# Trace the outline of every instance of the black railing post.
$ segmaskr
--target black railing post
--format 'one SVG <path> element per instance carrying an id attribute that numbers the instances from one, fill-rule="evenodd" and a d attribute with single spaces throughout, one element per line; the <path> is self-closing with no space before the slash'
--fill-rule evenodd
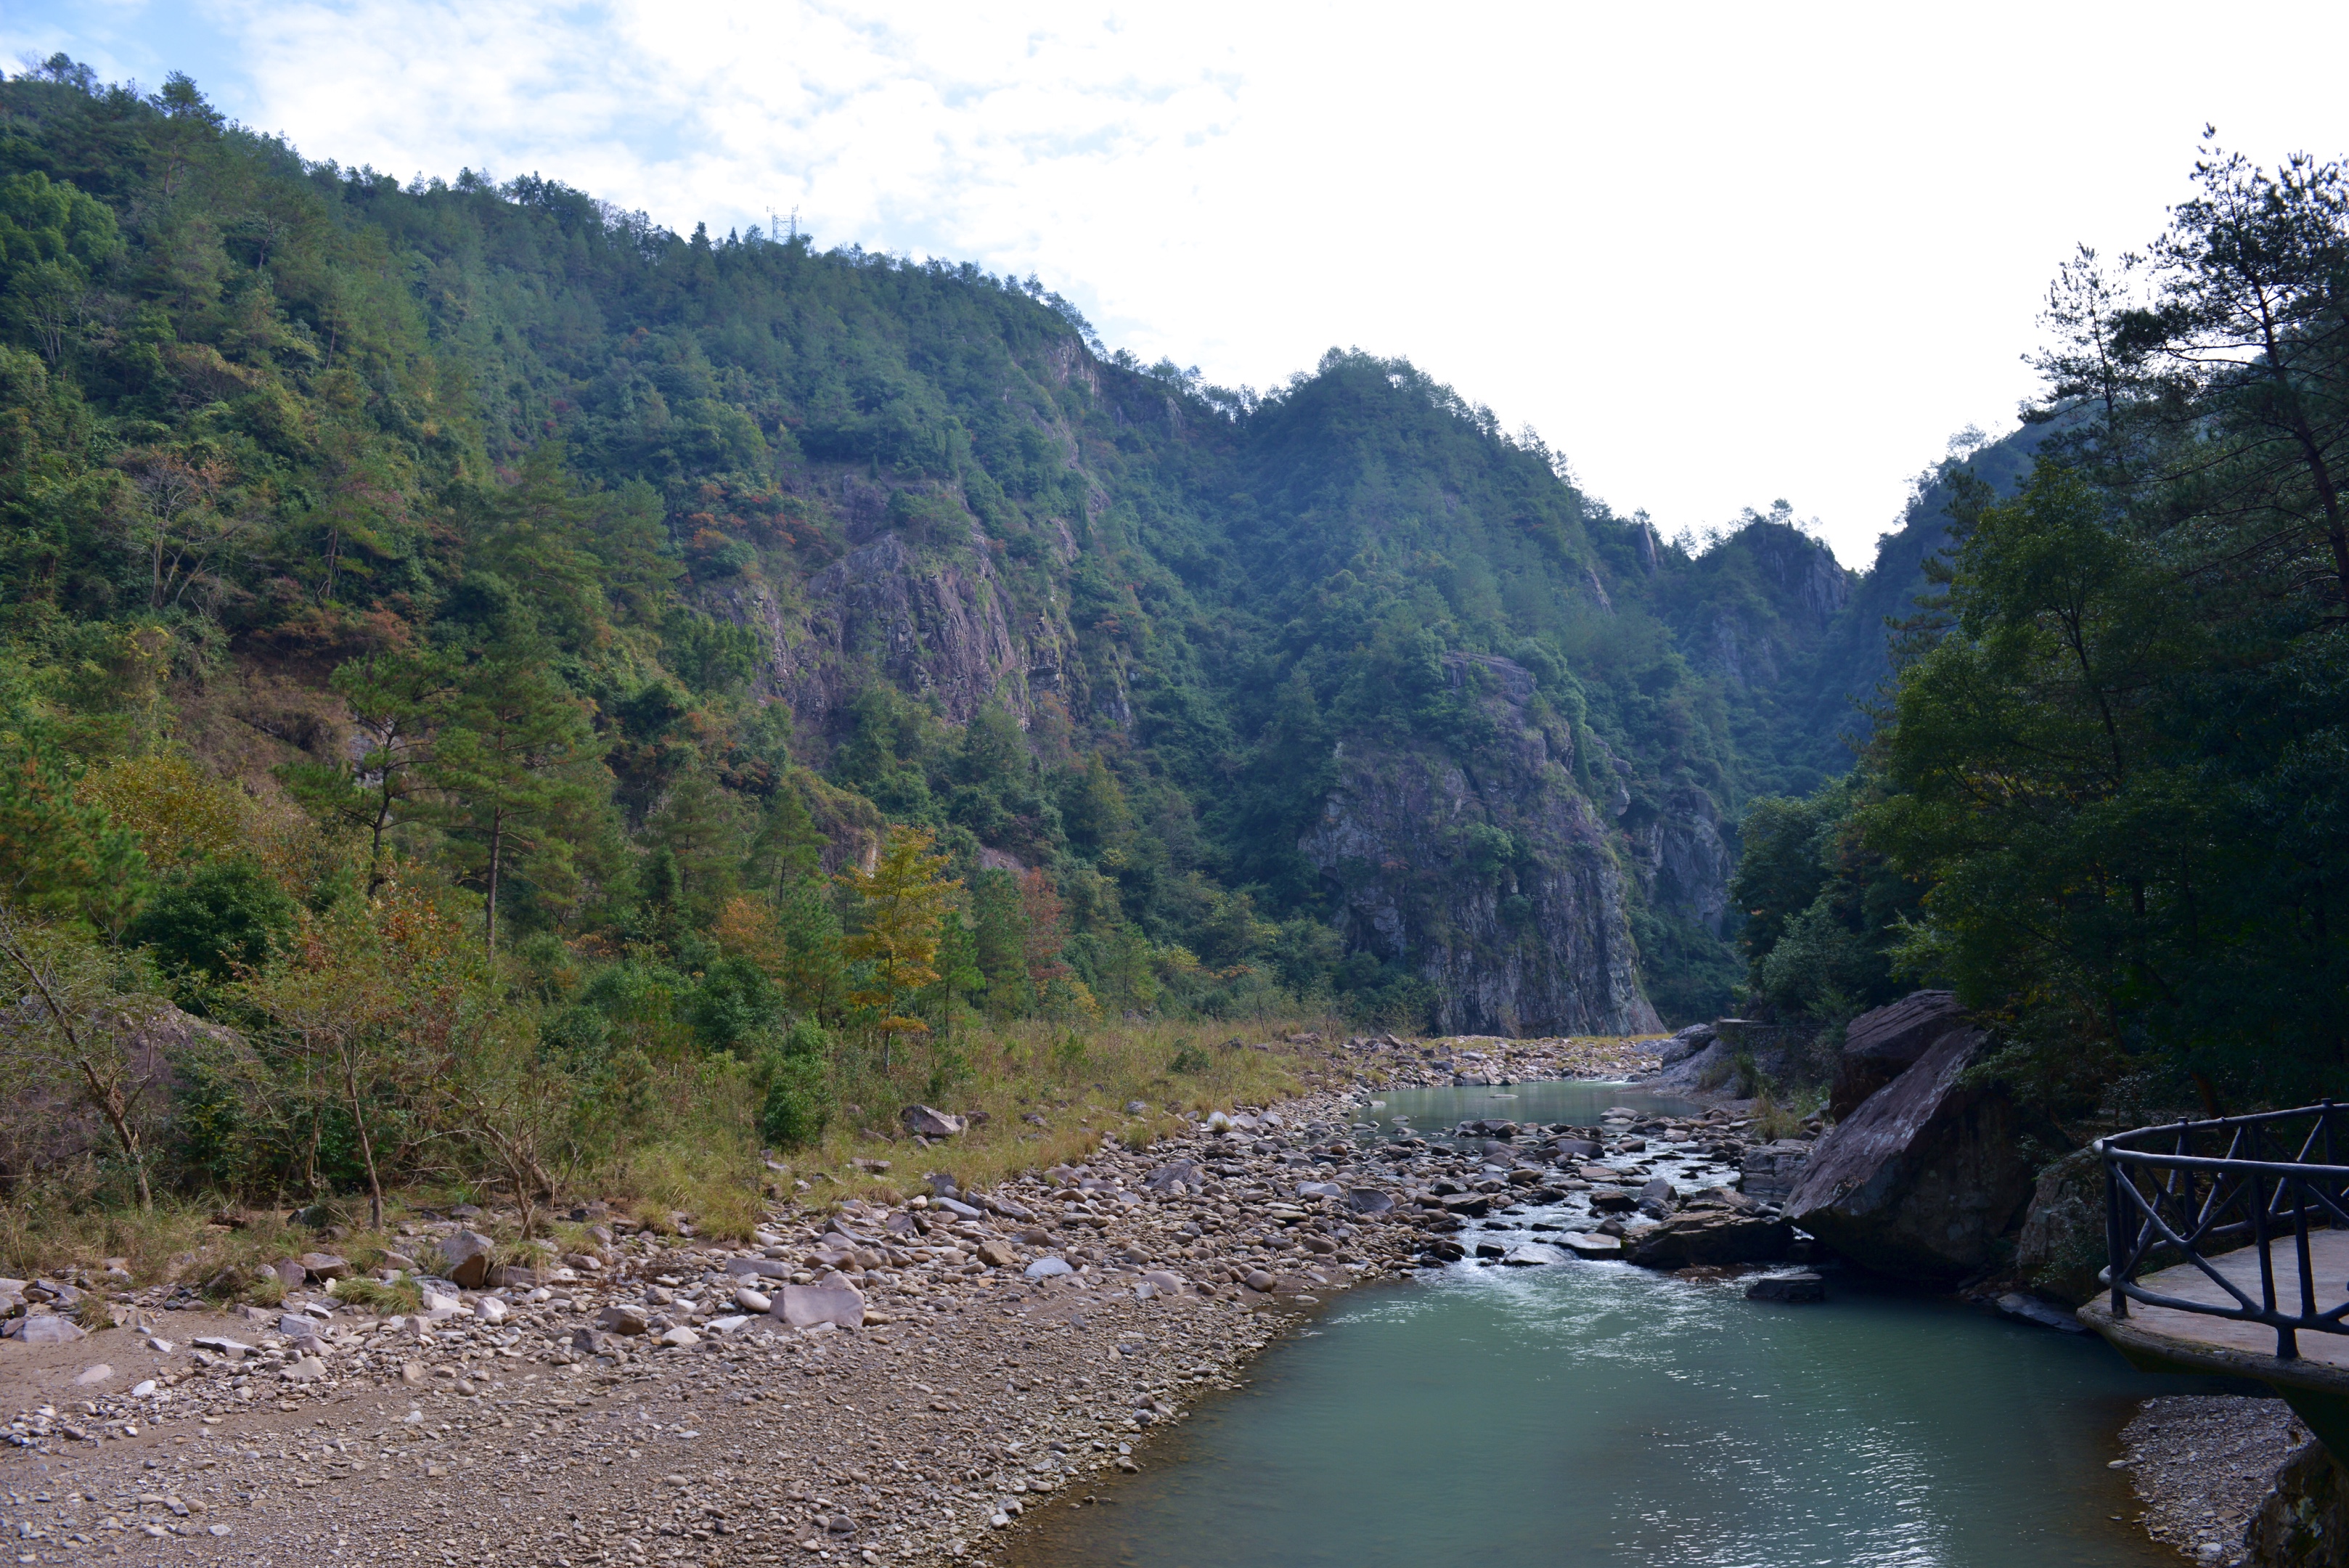
<path id="1" fill-rule="evenodd" d="M 2302 1322 L 2313 1323 L 2317 1315 L 2312 1257 L 2306 1210 L 2305 1179 L 2293 1177 L 2296 1261 L 2299 1275 L 2301 1303 L 2298 1315 Z"/>
<path id="2" fill-rule="evenodd" d="M 2261 1320 L 2277 1329 L 2277 1359 L 2283 1360 L 2297 1359 L 2296 1336 L 2289 1326 L 2281 1323 L 2276 1309 L 2276 1295 L 2271 1245 L 2268 1224 L 2268 1198 L 2263 1174 L 2255 1169 L 2246 1174 L 2252 1200 L 2252 1220 L 2261 1288 Z"/>
<path id="3" fill-rule="evenodd" d="M 2319 1113 L 2323 1159 L 2322 1163 L 2329 1168 L 2336 1167 L 2339 1162 L 2336 1157 L 2333 1126 L 2334 1102 L 2329 1097 L 2321 1102 Z M 2337 1210 L 2344 1201 L 2344 1192 L 2337 1179 L 2333 1182 L 2329 1194 L 2331 1206 Z"/>
<path id="4" fill-rule="evenodd" d="M 2125 1292 L 2125 1274 L 2122 1214 L 2118 1186 L 2124 1179 L 2122 1163 L 2105 1140 L 2099 1138 L 2095 1145 L 2107 1178 L 2106 1231 L 2111 1314 L 2116 1318 L 2127 1316 L 2127 1303 Z"/>

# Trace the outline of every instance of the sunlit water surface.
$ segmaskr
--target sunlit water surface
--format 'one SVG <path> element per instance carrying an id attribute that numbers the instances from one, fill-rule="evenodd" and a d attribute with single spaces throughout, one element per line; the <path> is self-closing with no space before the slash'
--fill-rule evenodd
<path id="1" fill-rule="evenodd" d="M 1121 1482 L 1112 1506 L 1061 1507 L 1019 1550 L 1019 1563 L 1200 1568 L 1219 1565 L 1527 1563 L 1691 1568 L 2143 1568 L 2178 1562 L 2113 1516 L 2136 1514 L 2114 1438 L 2137 1398 L 2207 1386 L 2136 1375 L 2098 1340 L 2015 1324 L 1967 1305 L 1833 1279 L 1825 1305 L 1749 1304 L 1739 1283 L 1690 1283 L 1620 1263 L 1573 1262 L 1541 1269 L 1463 1266 L 1348 1294 L 1260 1360 L 1248 1390 L 1210 1401 L 1146 1451 L 1143 1475 Z M 1590 1124 L 1609 1105 L 1682 1111 L 1690 1106 L 1615 1085 L 1547 1084 L 1390 1093 L 1369 1119 L 1436 1133 L 1468 1116 Z"/>

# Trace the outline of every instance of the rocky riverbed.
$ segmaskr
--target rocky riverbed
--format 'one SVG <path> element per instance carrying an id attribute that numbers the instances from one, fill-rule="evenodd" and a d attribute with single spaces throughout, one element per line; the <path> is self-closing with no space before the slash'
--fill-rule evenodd
<path id="1" fill-rule="evenodd" d="M 1572 1078 L 1621 1080 L 1656 1069 L 1669 1037 L 1557 1037 L 1517 1040 L 1493 1036 L 1449 1036 L 1413 1042 L 1388 1035 L 1348 1039 L 1346 1048 L 1377 1071 L 1379 1083 L 1401 1086 L 1501 1086 L 1518 1082 Z"/>
<path id="2" fill-rule="evenodd" d="M 714 1245 L 580 1210 L 592 1246 L 533 1269 L 495 1265 L 471 1213 L 409 1225 L 425 1310 L 380 1315 L 353 1303 L 347 1265 L 324 1251 L 285 1261 L 282 1303 L 217 1312 L 188 1287 L 108 1291 L 102 1280 L 14 1282 L 30 1303 L 16 1338 L 0 1348 L 0 1408 L 14 1408 L 0 1457 L 5 1525 L 36 1563 L 88 1555 L 271 1562 L 481 1555 L 554 1565 L 597 1562 L 928 1561 L 982 1558 L 1040 1501 L 1087 1505 L 1117 1472 L 1147 1462 L 1149 1436 L 1240 1376 L 1244 1363 L 1299 1314 L 1365 1280 L 1464 1255 L 1463 1228 L 1531 1202 L 1568 1206 L 1557 1258 L 1620 1250 L 1713 1191 L 1732 1210 L 1740 1129 L 1728 1112 L 1671 1125 L 1625 1116 L 1583 1129 L 1491 1122 L 1371 1137 L 1371 1087 L 1201 1116 L 1185 1136 L 1027 1176 L 986 1193 L 938 1188 L 901 1204 L 778 1209 L 750 1246 Z M 101 1299 L 119 1326 L 80 1335 L 71 1320 L 103 1321 L 81 1293 Z M 1512 1074 L 1559 1058 L 1511 1050 Z"/>

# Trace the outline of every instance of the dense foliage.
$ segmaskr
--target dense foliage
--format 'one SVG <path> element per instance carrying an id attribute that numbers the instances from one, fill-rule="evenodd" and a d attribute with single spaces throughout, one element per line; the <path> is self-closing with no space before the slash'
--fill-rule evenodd
<path id="1" fill-rule="evenodd" d="M 2005 1069 L 2056 1104 L 2221 1106 L 2338 1092 L 2349 1073 L 2349 576 L 2343 490 L 2349 454 L 2349 193 L 2341 167 L 2297 158 L 2272 172 L 2211 151 L 2197 166 L 2197 191 L 2147 255 L 2110 267 L 2085 250 L 2055 285 L 2038 458 L 2020 493 L 2000 502 L 1980 484 L 1960 493 L 1941 601 L 1919 621 L 1869 766 L 1833 793 L 1756 808 L 1740 888 L 1756 911 L 1746 935 L 1757 988 L 1788 1005 L 1842 1016 L 1872 974 L 1943 981 L 2002 1029 Z"/>

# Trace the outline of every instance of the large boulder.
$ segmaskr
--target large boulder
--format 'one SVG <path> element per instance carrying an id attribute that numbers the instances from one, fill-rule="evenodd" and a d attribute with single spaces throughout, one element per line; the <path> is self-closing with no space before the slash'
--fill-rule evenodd
<path id="1" fill-rule="evenodd" d="M 1828 1105 L 1829 1116 L 1837 1122 L 1848 1116 L 1871 1095 L 1898 1077 L 1947 1034 L 1971 1027 L 1970 1020 L 1949 991 L 1921 991 L 1858 1016 L 1847 1024 L 1843 1044 L 1838 1054 Z"/>
<path id="2" fill-rule="evenodd" d="M 2041 1173 L 2016 1241 L 2016 1272 L 2034 1292 L 2074 1307 L 2080 1306 L 2099 1293 L 2098 1273 L 2106 1263 L 2106 1188 L 2102 1163 L 2092 1149 L 2082 1149 L 2055 1162 Z"/>
<path id="3" fill-rule="evenodd" d="M 71 1343 L 85 1337 L 85 1331 L 68 1318 L 51 1314 L 30 1315 L 11 1325 L 14 1336 L 29 1346 Z"/>
<path id="4" fill-rule="evenodd" d="M 966 1129 L 965 1119 L 925 1105 L 916 1104 L 905 1106 L 900 1113 L 901 1123 L 909 1133 L 924 1137 L 943 1138 L 961 1135 Z"/>
<path id="5" fill-rule="evenodd" d="M 1675 1066 L 1693 1056 L 1713 1043 L 1718 1037 L 1716 1030 L 1711 1023 L 1696 1023 L 1679 1030 L 1659 1050 L 1659 1065 L 1665 1068 Z"/>
<path id="6" fill-rule="evenodd" d="M 2031 1195 L 2033 1172 L 2021 1148 L 2026 1118 L 1996 1085 L 1963 1081 L 1982 1048 L 1981 1035 L 1968 1028 L 1947 1033 L 1915 1063 L 1821 1137 L 1785 1205 L 1786 1217 L 1856 1262 L 1882 1273 L 1939 1285 L 1953 1284 L 1990 1263 Z"/>
<path id="7" fill-rule="evenodd" d="M 495 1243 L 491 1238 L 467 1229 L 460 1229 L 438 1244 L 444 1264 L 444 1277 L 463 1289 L 477 1290 L 485 1285 L 494 1262 Z"/>

